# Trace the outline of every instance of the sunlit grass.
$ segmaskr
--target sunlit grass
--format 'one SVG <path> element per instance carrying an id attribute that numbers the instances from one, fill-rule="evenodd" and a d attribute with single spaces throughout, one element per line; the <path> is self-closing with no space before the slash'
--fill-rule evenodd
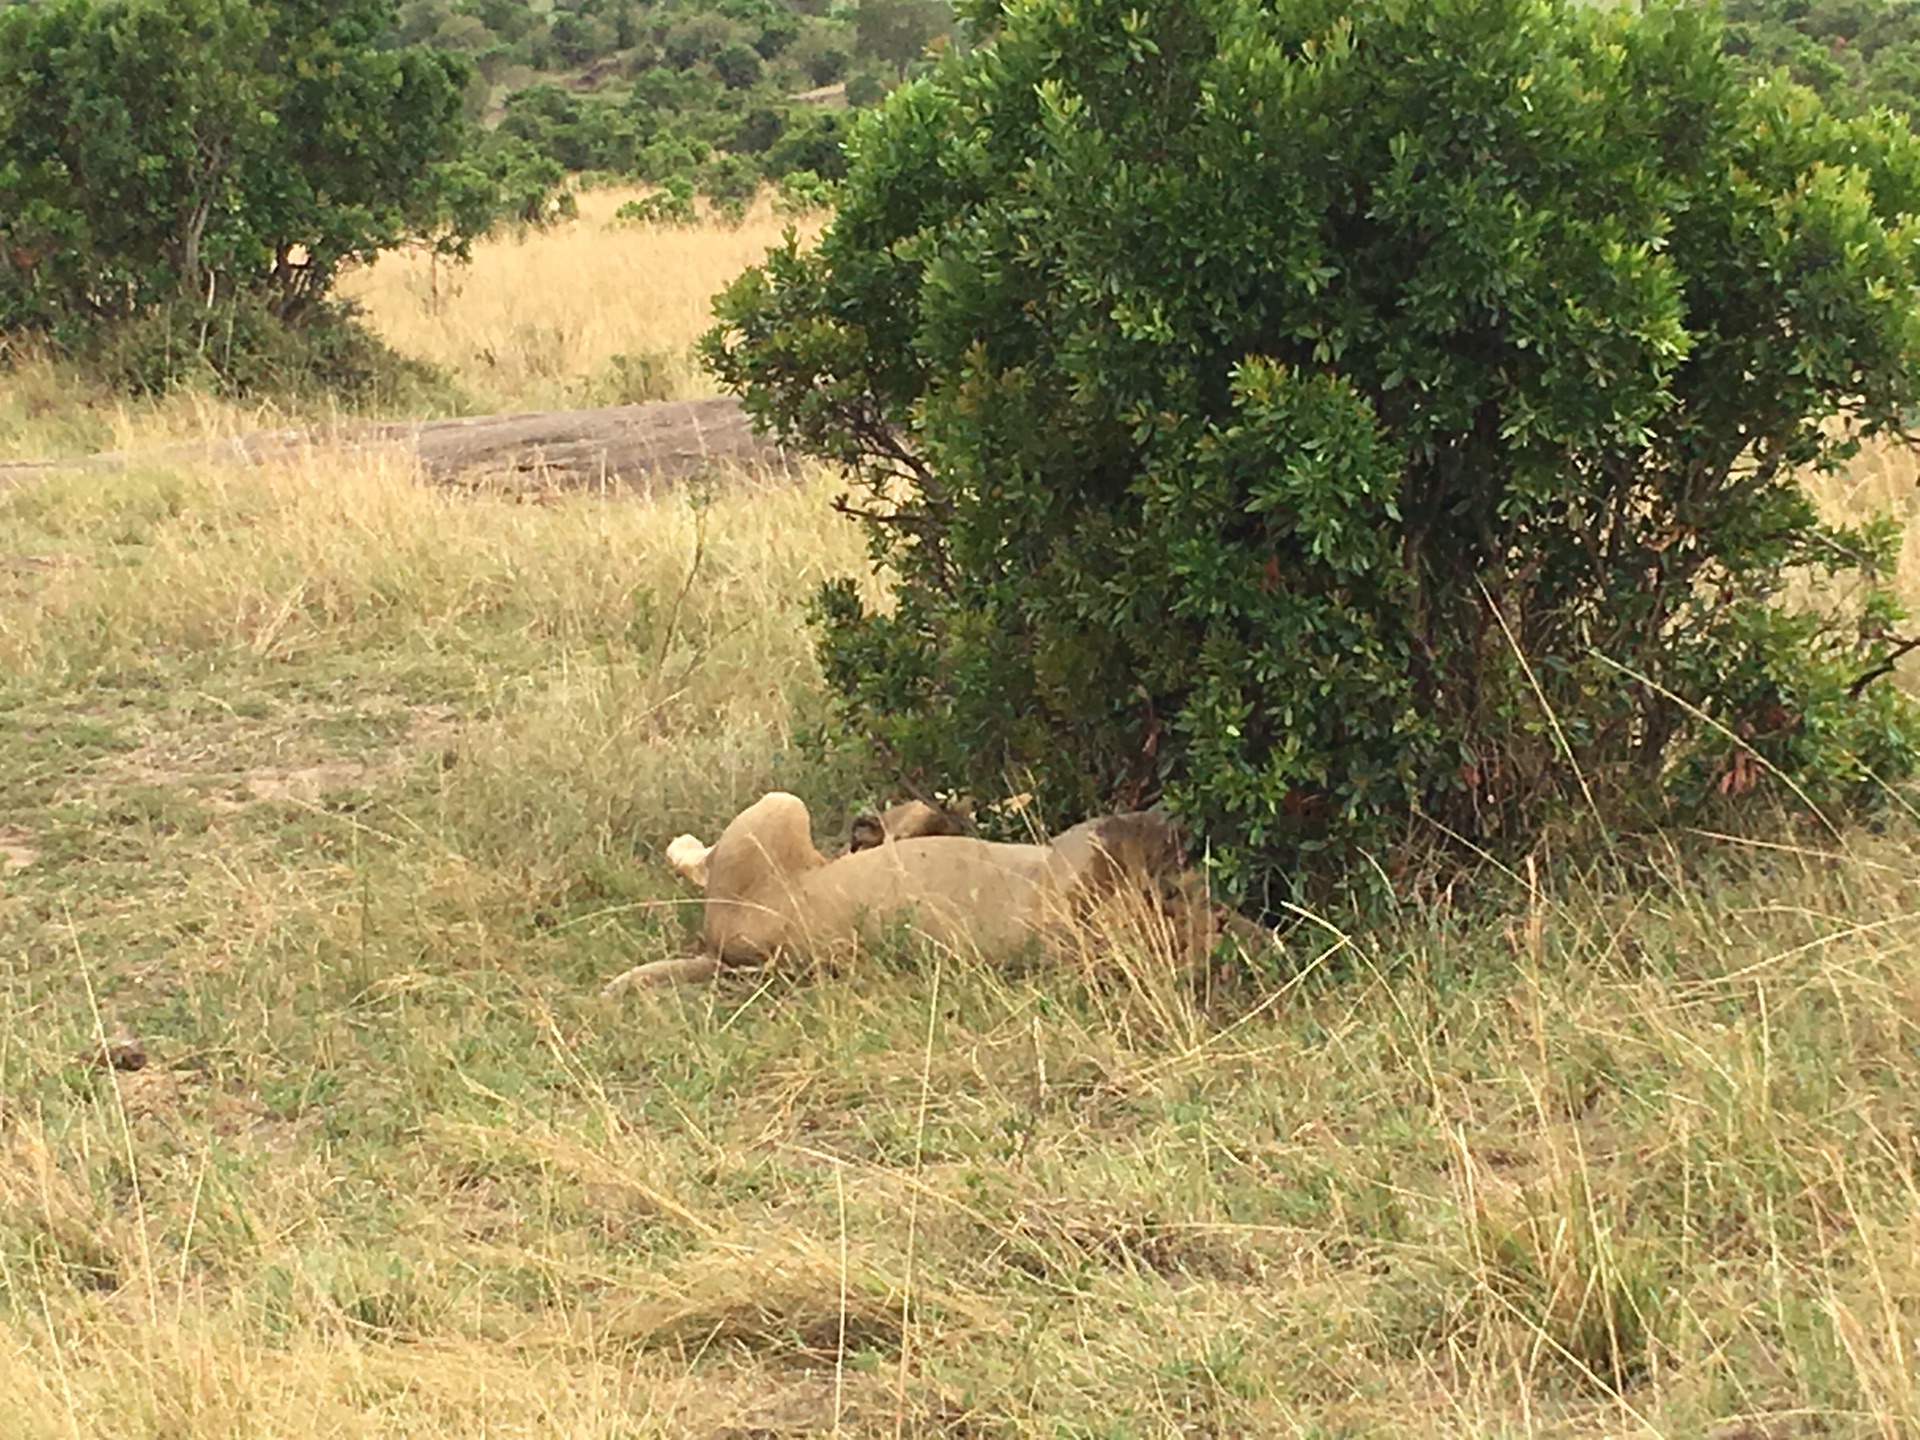
<path id="1" fill-rule="evenodd" d="M 396 458 L 321 447 L 253 470 L 154 463 L 0 487 L 0 1437 L 176 1437 L 1307 1436 L 1920 1436 L 1920 828 L 1903 816 L 1808 849 L 1783 826 L 1764 845 L 1673 835 L 1589 870 L 1550 867 L 1359 936 L 1308 923 L 1292 938 L 1296 970 L 1207 1003 L 1128 964 L 1006 969 L 897 954 L 821 982 L 786 978 L 599 1002 L 602 980 L 686 947 L 689 905 L 659 855 L 677 831 L 709 835 L 765 788 L 798 789 L 830 842 L 873 781 L 859 762 L 799 743 L 826 715 L 802 614 L 820 579 L 866 573 L 857 532 L 827 507 L 832 484 L 710 486 L 650 501 L 438 490 Z M 685 355 L 711 290 L 773 233 L 605 231 L 610 194 L 574 229 L 490 244 L 459 290 L 428 305 L 414 261 L 386 262 L 358 284 L 382 333 L 504 406 L 593 395 L 617 353 Z M 34 361 L 0 382 L 1 443 L 18 451 L 149 445 L 288 419 L 190 397 L 129 407 Z M 1912 457 L 1878 450 L 1817 491 L 1833 515 L 1915 507 Z M 98 1034 L 138 1039 L 147 1064 L 111 1072 L 85 1060 Z"/>
<path id="2" fill-rule="evenodd" d="M 715 220 L 689 227 L 615 223 L 614 212 L 641 189 L 592 189 L 579 196 L 579 219 L 549 228 L 508 234 L 477 245 L 470 266 L 451 267 L 424 254 L 393 254 L 347 279 L 342 292 L 364 305 L 374 330 L 406 356 L 427 361 L 450 374 L 481 410 L 534 409 L 713 393 L 713 385 L 691 356 L 692 343 L 711 323 L 711 296 L 776 243 L 793 221 L 776 215 L 764 198 L 736 228 Z"/>
<path id="3" fill-rule="evenodd" d="M 1920 835 L 1904 823 L 1837 848 L 1643 854 L 1634 873 L 1569 873 L 1360 937 L 1302 931 L 1302 976 L 1209 1013 L 1181 993 L 1082 973 L 884 960 L 834 980 L 596 1001 L 601 980 L 685 945 L 685 905 L 658 852 L 677 830 L 707 833 L 771 785 L 806 793 L 829 839 L 867 780 L 794 742 L 822 713 L 800 609 L 817 579 L 862 571 L 858 542 L 819 484 L 630 502 L 449 495 L 383 459 L 322 453 L 272 469 L 60 477 L 0 494 L 0 1395 L 0 1434 L 31 1436 L 1407 1435 L 1915 1433 L 1920 1254 Z M 97 1027 L 144 1043 L 144 1069 L 104 1072 L 77 1060 Z"/>

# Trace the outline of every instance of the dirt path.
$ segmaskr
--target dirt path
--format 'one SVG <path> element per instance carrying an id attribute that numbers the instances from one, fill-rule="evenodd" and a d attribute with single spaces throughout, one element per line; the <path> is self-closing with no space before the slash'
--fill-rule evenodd
<path id="1" fill-rule="evenodd" d="M 256 432 L 216 443 L 172 445 L 144 451 L 117 451 L 67 459 L 0 462 L 0 485 L 49 473 L 79 469 L 120 469 L 136 463 L 262 463 L 320 445 L 357 450 L 394 447 L 413 452 L 429 479 L 467 484 L 528 483 L 546 488 L 616 486 L 647 491 L 707 474 L 785 475 L 793 470 L 788 454 L 755 434 L 734 398 L 719 397 L 579 410 L 561 410 L 437 420 Z"/>

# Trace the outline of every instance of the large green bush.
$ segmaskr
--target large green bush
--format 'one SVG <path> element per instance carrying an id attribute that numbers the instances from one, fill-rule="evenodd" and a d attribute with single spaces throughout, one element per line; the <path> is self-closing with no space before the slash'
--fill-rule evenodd
<path id="1" fill-rule="evenodd" d="M 1221 880 L 1270 907 L 1317 876 L 1397 881 L 1409 848 L 1512 851 L 1556 814 L 1599 812 L 1610 823 L 1754 797 L 1778 776 L 1823 807 L 1867 795 L 1911 769 L 1920 731 L 1878 668 L 1898 611 L 1883 589 L 1889 528 L 1823 525 L 1796 480 L 1797 467 L 1841 462 L 1858 436 L 1894 429 L 1917 398 L 1920 147 L 1901 122 L 1830 117 L 1806 90 L 1739 79 L 1708 13 L 1655 0 L 1639 15 L 1542 0 L 1176 0 L 1085 4 L 968 6 L 978 47 L 896 93 L 857 133 L 840 213 L 813 252 L 791 241 L 722 296 L 708 360 L 788 442 L 846 463 L 895 602 L 872 611 L 844 584 L 822 594 L 823 660 L 851 720 L 905 771 L 993 795 L 1030 788 L 1047 821 L 1161 797 L 1193 823 Z M 1829 617 L 1840 576 L 1858 605 Z"/>
<path id="2" fill-rule="evenodd" d="M 575 94 L 559 86 L 543 83 L 521 89 L 508 98 L 498 132 L 522 142 L 571 171 L 634 172 L 646 145 L 655 138 L 656 127 L 651 117 L 634 109 Z"/>
<path id="3" fill-rule="evenodd" d="M 402 357 L 364 326 L 354 306 L 333 299 L 309 308 L 298 325 L 289 325 L 258 297 L 243 293 L 207 304 L 200 299 L 180 299 L 91 332 L 75 354 L 93 378 L 129 394 L 159 394 L 183 383 L 211 393 L 336 401 L 342 397 L 388 409 L 443 408 L 455 398 L 447 382 L 428 367 Z"/>

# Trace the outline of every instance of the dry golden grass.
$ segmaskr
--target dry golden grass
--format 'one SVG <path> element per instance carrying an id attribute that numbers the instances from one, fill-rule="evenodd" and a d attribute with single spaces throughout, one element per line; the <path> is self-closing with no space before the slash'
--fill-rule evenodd
<path id="1" fill-rule="evenodd" d="M 682 946 L 684 904 L 658 856 L 669 835 L 711 831 L 765 787 L 802 789 L 830 829 L 861 794 L 862 776 L 794 750 L 820 699 L 798 607 L 819 577 L 859 571 L 858 541 L 815 486 L 633 503 L 444 494 L 380 458 L 319 454 L 280 469 L 59 478 L 0 494 L 0 1304 L 0 1435 L 109 1437 L 949 1435 L 1902 1436 L 1920 1433 L 1920 1058 L 1920 834 L 1854 835 L 1843 848 L 1644 856 L 1639 880 L 1599 874 L 1355 941 L 1327 932 L 1301 948 L 1307 969 L 1224 1023 L 1121 940 L 1065 969 L 1022 973 L 896 956 L 840 980 L 595 1001 L 600 980 Z M 76 1059 L 94 1033 L 125 1027 L 146 1045 L 145 1069 L 103 1072 Z"/>
<path id="2" fill-rule="evenodd" d="M 795 746 L 823 707 L 800 611 L 818 579 L 862 571 L 858 535 L 826 510 L 826 483 L 629 502 L 435 491 L 390 458 L 323 451 L 265 469 L 64 476 L 0 491 L 0 1436 L 270 1440 L 377 1437 L 1178 1436 L 1664 1436 L 1719 1440 L 1920 1435 L 1920 832 L 1908 820 L 1819 849 L 1674 839 L 1622 868 L 1518 886 L 1363 937 L 1304 934 L 1297 973 L 1214 1013 L 1119 935 L 1061 968 L 1025 972 L 898 953 L 829 983 L 754 982 L 600 1003 L 600 981 L 684 946 L 687 904 L 659 857 L 670 835 L 712 831 L 767 787 L 801 790 L 829 834 L 867 794 L 859 765 Z M 1822 491 L 1835 511 L 1913 499 L 1910 458 L 1878 454 Z M 90 423 L 32 368 L 0 394 L 41 436 Z M 118 411 L 129 444 L 239 420 L 219 408 Z M 503 284 L 570 244 L 614 242 L 588 227 L 492 251 Z M 146 1047 L 143 1069 L 102 1071 L 81 1058 L 97 1037 L 125 1029 Z M 584 281 L 550 312 L 583 335 L 596 294 Z"/>
<path id="3" fill-rule="evenodd" d="M 451 268 L 424 255 L 395 254 L 346 279 L 341 291 L 365 306 L 374 329 L 400 352 L 446 370 L 483 411 L 552 408 L 624 399 L 677 398 L 714 392 L 689 351 L 693 340 L 711 324 L 711 296 L 778 241 L 791 221 L 775 215 L 764 197 L 737 229 L 711 223 L 693 227 L 619 224 L 611 219 L 620 205 L 646 192 L 616 187 L 580 194 L 578 219 L 544 230 L 527 230 L 480 243 L 469 266 Z"/>
<path id="4" fill-rule="evenodd" d="M 1879 514 L 1892 516 L 1904 526 L 1896 590 L 1908 610 L 1920 615 L 1920 455 L 1902 445 L 1876 444 L 1865 447 L 1843 473 L 1813 479 L 1808 487 L 1816 503 L 1828 518 L 1841 521 Z"/>

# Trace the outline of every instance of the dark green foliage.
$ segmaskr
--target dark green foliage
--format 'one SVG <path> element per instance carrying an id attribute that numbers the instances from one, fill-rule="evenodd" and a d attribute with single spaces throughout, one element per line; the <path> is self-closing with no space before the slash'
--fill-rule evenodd
<path id="1" fill-rule="evenodd" d="M 851 77 L 846 84 L 846 97 L 849 104 L 857 108 L 864 108 L 877 104 L 886 94 L 885 85 L 870 72 L 863 72 Z"/>
<path id="2" fill-rule="evenodd" d="M 692 180 L 680 175 L 665 177 L 660 188 L 640 199 L 626 202 L 616 209 L 615 221 L 639 223 L 682 225 L 693 225 L 698 218 L 694 203 L 696 188 Z"/>
<path id="3" fill-rule="evenodd" d="M 570 66 L 584 65 L 613 50 L 615 42 L 615 27 L 598 16 L 576 12 L 556 11 L 550 23 L 549 32 L 554 52 L 561 63 Z"/>
<path id="4" fill-rule="evenodd" d="M 748 113 L 735 133 L 730 148 L 738 154 L 764 154 L 779 140 L 786 124 L 785 117 L 778 111 L 769 107 L 760 107 Z"/>
<path id="5" fill-rule="evenodd" d="M 735 200 L 745 202 L 755 194 L 762 180 L 761 172 L 749 157 L 729 154 L 717 156 L 702 168 L 700 179 L 702 191 L 718 201 Z"/>
<path id="6" fill-rule="evenodd" d="M 794 215 L 831 209 L 838 202 L 838 186 L 806 169 L 788 173 L 781 178 L 776 189 L 775 208 L 781 213 Z"/>
<path id="7" fill-rule="evenodd" d="M 729 90 L 739 90 L 748 88 L 761 81 L 762 65 L 760 54 L 750 45 L 736 41 L 723 46 L 713 57 L 714 71 Z"/>
<path id="8" fill-rule="evenodd" d="M 518 91 L 509 98 L 499 132 L 523 141 L 532 149 L 572 171 L 595 170 L 634 174 L 645 145 L 654 138 L 654 130 L 646 113 L 573 93 L 553 84 L 541 84 Z"/>
<path id="9" fill-rule="evenodd" d="M 121 319 L 182 295 L 256 290 L 285 312 L 324 295 L 339 265 L 432 230 L 441 215 L 438 167 L 456 154 L 464 132 L 459 110 L 465 72 L 459 60 L 419 49 L 375 49 L 389 12 L 376 0 L 340 5 L 294 0 L 269 5 L 238 0 L 58 0 L 0 11 L 0 246 L 37 262 L 0 269 L 0 325 Z"/>
<path id="10" fill-rule="evenodd" d="M 510 43 L 521 40 L 535 27 L 536 17 L 532 9 L 520 0 L 466 0 L 461 7 L 464 12 L 477 18 L 502 41 Z"/>
<path id="11" fill-rule="evenodd" d="M 899 91 L 860 129 L 839 215 L 813 253 L 791 242 L 726 292 L 704 351 L 719 375 L 788 442 L 851 468 L 877 560 L 897 576 L 894 609 L 870 612 L 847 585 L 821 595 L 822 659 L 848 718 L 921 783 L 958 783 L 983 800 L 1030 789 L 1047 824 L 1160 797 L 1191 822 L 1220 880 L 1270 908 L 1315 881 L 1396 884 L 1409 844 L 1514 853 L 1570 811 L 1618 824 L 1740 799 L 1776 770 L 1820 806 L 1867 797 L 1912 770 L 1920 727 L 1895 689 L 1870 682 L 1899 611 L 1885 591 L 1890 531 L 1823 526 L 1794 476 L 1852 453 L 1836 415 L 1865 435 L 1893 429 L 1920 396 L 1911 213 L 1920 208 L 1920 143 L 1897 122 L 1834 119 L 1808 92 L 1779 83 L 1748 91 L 1705 11 L 1659 2 L 1634 15 L 1540 0 L 1176 1 L 1150 8 L 1093 0 L 1075 7 L 971 7 L 986 44 Z M 1802 575 L 1814 596 L 1865 594 L 1849 618 L 1784 599 Z"/>
<path id="12" fill-rule="evenodd" d="M 471 67 L 451 54 L 393 44 L 391 9 L 376 0 L 55 0 L 0 10 L 0 328 L 40 330 L 77 349 L 97 348 L 99 327 L 142 322 L 171 335 L 183 301 L 207 310 L 206 322 L 251 325 L 257 311 L 290 323 L 324 301 L 341 266 L 409 241 L 430 241 L 455 254 L 499 213 L 509 171 L 520 204 L 531 181 L 527 166 L 459 158 L 471 132 L 461 110 Z M 171 353 L 134 336 L 127 343 L 141 355 Z"/>
<path id="13" fill-rule="evenodd" d="M 845 112 L 821 109 L 796 111 L 777 139 L 768 147 L 764 167 L 770 179 L 804 172 L 832 181 L 846 175 L 845 155 L 842 147 L 851 127 L 851 117 Z"/>
<path id="14" fill-rule="evenodd" d="M 800 18 L 788 11 L 775 8 L 766 13 L 760 24 L 760 32 L 752 42 L 754 50 L 763 58 L 770 61 L 782 54 L 803 33 Z"/>
<path id="15" fill-rule="evenodd" d="M 642 154 L 638 177 L 653 183 L 666 183 L 676 176 L 683 176 L 703 165 L 712 153 L 712 148 L 703 141 L 691 141 L 669 134 L 648 147 Z"/>
<path id="16" fill-rule="evenodd" d="M 78 355 L 90 372 L 116 388 L 132 394 L 157 394 L 183 382 L 232 396 L 263 394 L 345 399 L 388 408 L 448 403 L 442 383 L 425 367 L 398 356 L 360 324 L 352 307 L 331 301 L 311 306 L 291 324 L 257 297 L 243 293 L 207 303 L 189 299 L 174 300 L 87 334 Z"/>
<path id="17" fill-rule="evenodd" d="M 851 65 L 851 57 L 847 50 L 830 43 L 824 43 L 806 53 L 805 72 L 808 80 L 815 86 L 831 85 L 845 78 Z"/>
<path id="18" fill-rule="evenodd" d="M 575 212 L 575 199 L 565 187 L 566 169 L 536 146 L 511 135 L 496 131 L 480 136 L 458 160 L 443 168 L 442 179 L 448 231 L 459 236 L 479 235 L 500 219 L 536 226 Z"/>
<path id="19" fill-rule="evenodd" d="M 862 0 L 846 7 L 802 0 L 576 0 L 538 13 L 524 0 L 409 0 L 401 8 L 399 37 L 471 58 L 485 78 L 469 89 L 469 113 L 504 111 L 500 127 L 568 170 L 601 172 L 654 181 L 706 164 L 712 151 L 757 156 L 760 169 L 773 181 L 800 169 L 831 177 L 844 169 L 837 148 L 842 113 L 794 97 L 852 76 L 846 98 L 856 108 L 877 103 L 892 85 L 923 70 L 955 25 L 949 0 Z M 519 66 L 541 72 L 530 83 Z M 518 87 L 502 96 L 502 81 Z"/>
<path id="20" fill-rule="evenodd" d="M 861 56 L 884 62 L 903 75 L 934 39 L 951 29 L 951 11 L 945 0 L 863 0 L 854 14 L 856 45 Z"/>
<path id="21" fill-rule="evenodd" d="M 735 43 L 743 32 L 739 26 L 719 14 L 699 14 L 676 25 L 667 33 L 661 45 L 664 61 L 675 69 L 684 70 L 714 58 L 728 45 Z"/>
<path id="22" fill-rule="evenodd" d="M 671 118 L 686 129 L 701 112 L 718 110 L 725 102 L 724 88 L 712 75 L 701 72 L 679 72 L 665 67 L 647 71 L 637 77 L 623 105 L 638 116 L 650 115 L 664 123 Z"/>

